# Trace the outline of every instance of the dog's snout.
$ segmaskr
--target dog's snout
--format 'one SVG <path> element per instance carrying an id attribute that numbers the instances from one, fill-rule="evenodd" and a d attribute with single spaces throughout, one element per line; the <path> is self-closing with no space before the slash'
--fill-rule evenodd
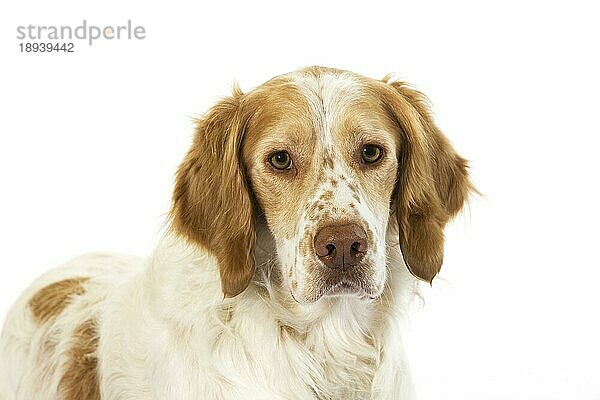
<path id="1" fill-rule="evenodd" d="M 315 251 L 320 260 L 327 266 L 331 268 L 347 269 L 358 264 L 362 259 L 367 249 L 367 236 L 363 228 L 355 224 L 347 224 L 343 225 L 330 225 L 322 228 L 316 233 L 314 244 Z"/>

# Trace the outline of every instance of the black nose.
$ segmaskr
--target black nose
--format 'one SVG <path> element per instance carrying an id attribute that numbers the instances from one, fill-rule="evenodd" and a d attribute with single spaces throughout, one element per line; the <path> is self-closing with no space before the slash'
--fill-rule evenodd
<path id="1" fill-rule="evenodd" d="M 367 249 L 367 236 L 363 228 L 355 224 L 346 224 L 344 225 L 332 225 L 326 226 L 320 229 L 315 236 L 314 245 L 316 254 L 325 265 L 331 268 L 338 268 L 343 270 L 356 265 L 362 260 Z"/>

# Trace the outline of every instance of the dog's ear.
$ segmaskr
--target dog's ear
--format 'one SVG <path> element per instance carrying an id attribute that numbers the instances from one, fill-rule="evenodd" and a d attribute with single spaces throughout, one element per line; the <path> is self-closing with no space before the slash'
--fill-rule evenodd
<path id="1" fill-rule="evenodd" d="M 236 85 L 232 96 L 222 100 L 197 122 L 195 135 L 192 146 L 177 171 L 171 211 L 172 226 L 174 230 L 194 244 L 199 245 L 213 254 L 219 264 L 222 289 L 225 297 L 232 297 L 242 292 L 248 285 L 254 273 L 255 265 L 253 250 L 255 235 L 253 217 L 253 206 L 240 156 L 245 124 L 242 114 L 242 93 Z"/>
<path id="2" fill-rule="evenodd" d="M 475 190 L 469 180 L 467 161 L 458 155 L 433 121 L 425 96 L 402 82 L 390 82 L 388 77 L 384 78 L 383 101 L 398 124 L 402 136 L 397 186 L 394 198 L 396 215 L 400 230 L 400 244 L 403 256 L 409 270 L 415 277 L 431 283 L 439 271 L 443 261 L 444 239 L 443 229 L 450 218 L 460 210 L 467 199 L 470 191 Z"/>

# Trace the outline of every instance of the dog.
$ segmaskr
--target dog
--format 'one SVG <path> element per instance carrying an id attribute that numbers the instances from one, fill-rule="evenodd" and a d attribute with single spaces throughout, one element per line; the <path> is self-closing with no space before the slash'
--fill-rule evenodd
<path id="1" fill-rule="evenodd" d="M 17 301 L 6 318 L 0 342 L 0 399 L 129 400 L 170 399 L 413 399 L 414 391 L 402 342 L 401 325 L 420 281 L 432 282 L 443 262 L 444 227 L 461 209 L 473 190 L 466 160 L 459 156 L 433 121 L 425 96 L 404 83 L 388 77 L 378 81 L 347 71 L 315 66 L 276 77 L 245 94 L 235 85 L 232 95 L 218 102 L 197 122 L 193 143 L 176 173 L 168 227 L 152 255 L 145 259 L 122 255 L 97 253 L 80 256 L 38 278 Z"/>

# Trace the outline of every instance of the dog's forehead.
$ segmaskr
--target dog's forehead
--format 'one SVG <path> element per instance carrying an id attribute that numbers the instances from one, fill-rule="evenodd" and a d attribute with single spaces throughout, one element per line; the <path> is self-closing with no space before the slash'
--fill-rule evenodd
<path id="1" fill-rule="evenodd" d="M 386 119 L 380 100 L 376 94 L 376 82 L 350 72 L 320 67 L 311 67 L 276 77 L 257 88 L 250 96 L 259 104 L 249 124 L 250 130 L 263 139 L 281 138 L 285 137 L 293 142 L 319 147 L 330 153 L 346 141 L 354 138 L 356 132 L 374 132 L 394 129 Z"/>
<path id="2" fill-rule="evenodd" d="M 347 73 L 324 73 L 317 75 L 298 72 L 288 76 L 306 100 L 312 113 L 316 120 L 322 124 L 321 129 L 331 129 L 334 118 L 338 117 L 352 104 L 357 103 L 364 94 L 364 86 L 356 77 Z"/>
<path id="3" fill-rule="evenodd" d="M 356 77 L 344 72 L 339 73 L 331 71 L 316 73 L 308 73 L 303 70 L 289 75 L 291 80 L 307 102 L 316 135 L 321 141 L 327 151 L 331 151 L 334 145 L 334 137 L 333 133 L 343 118 L 348 116 L 351 106 L 357 104 L 363 95 L 363 86 Z"/>

